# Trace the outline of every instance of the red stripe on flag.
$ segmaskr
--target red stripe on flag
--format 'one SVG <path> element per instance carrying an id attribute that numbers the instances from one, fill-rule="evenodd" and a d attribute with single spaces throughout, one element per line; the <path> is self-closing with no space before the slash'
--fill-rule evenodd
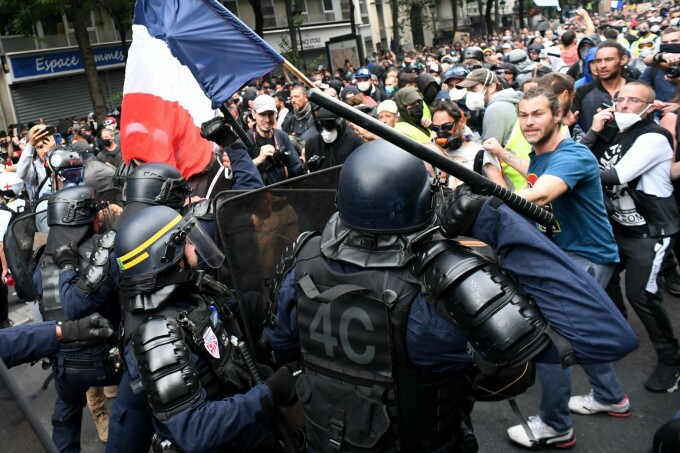
<path id="1" fill-rule="evenodd" d="M 120 132 L 123 160 L 128 163 L 133 159 L 139 159 L 145 162 L 163 162 L 175 166 L 187 178 L 202 171 L 209 164 L 212 154 L 213 144 L 200 136 L 200 128 L 196 126 L 189 112 L 178 103 L 165 100 L 157 96 L 145 93 L 126 93 L 123 98 L 121 123 L 124 127 Z"/>

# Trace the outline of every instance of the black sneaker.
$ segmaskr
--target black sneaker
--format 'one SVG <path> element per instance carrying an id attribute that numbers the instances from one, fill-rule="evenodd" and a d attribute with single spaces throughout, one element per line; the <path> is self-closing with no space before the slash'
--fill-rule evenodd
<path id="1" fill-rule="evenodd" d="M 680 296 L 680 275 L 675 271 L 674 271 L 662 276 L 662 284 L 667 291 L 671 294 L 675 296 Z"/>
<path id="2" fill-rule="evenodd" d="M 658 363 L 654 372 L 645 383 L 645 388 L 650 391 L 655 392 L 664 392 L 673 393 L 678 387 L 678 383 L 680 380 L 680 365 L 671 365 L 660 363 Z"/>

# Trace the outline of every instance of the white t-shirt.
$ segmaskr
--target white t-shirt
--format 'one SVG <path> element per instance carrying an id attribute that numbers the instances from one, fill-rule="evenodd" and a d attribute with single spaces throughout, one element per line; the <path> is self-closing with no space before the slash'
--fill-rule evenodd
<path id="1" fill-rule="evenodd" d="M 475 158 L 478 152 L 484 148 L 480 145 L 473 142 L 466 142 L 457 150 L 453 151 L 445 150 L 450 158 L 457 163 L 462 165 L 471 170 L 474 170 L 474 164 Z M 486 166 L 489 164 L 493 165 L 500 170 L 501 166 L 497 158 L 493 156 L 490 152 L 484 150 L 483 157 L 483 162 L 482 167 L 484 176 L 486 173 Z M 448 186 L 453 189 L 464 182 L 452 176 L 451 175 Z"/>

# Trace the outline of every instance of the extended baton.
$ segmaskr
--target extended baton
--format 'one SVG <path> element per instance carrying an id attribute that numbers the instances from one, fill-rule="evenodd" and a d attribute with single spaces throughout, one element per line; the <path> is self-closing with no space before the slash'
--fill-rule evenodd
<path id="1" fill-rule="evenodd" d="M 497 197 L 504 201 L 509 207 L 544 226 L 549 227 L 555 223 L 555 218 L 552 213 L 532 203 L 477 173 L 430 149 L 372 117 L 344 103 L 325 94 L 318 88 L 309 90 L 308 97 L 311 101 L 373 133 L 410 153 L 468 184 L 475 193 Z"/>

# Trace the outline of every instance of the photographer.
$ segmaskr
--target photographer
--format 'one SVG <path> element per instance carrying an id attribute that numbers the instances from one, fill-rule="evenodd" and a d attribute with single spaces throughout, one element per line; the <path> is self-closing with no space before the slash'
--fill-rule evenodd
<path id="1" fill-rule="evenodd" d="M 254 138 L 255 146 L 248 151 L 260 174 L 265 185 L 276 183 L 302 174 L 303 170 L 301 162 L 298 155 L 287 134 L 281 130 L 275 130 L 277 109 L 274 99 L 268 95 L 260 95 L 254 100 L 252 113 L 256 123 L 252 132 Z"/>

